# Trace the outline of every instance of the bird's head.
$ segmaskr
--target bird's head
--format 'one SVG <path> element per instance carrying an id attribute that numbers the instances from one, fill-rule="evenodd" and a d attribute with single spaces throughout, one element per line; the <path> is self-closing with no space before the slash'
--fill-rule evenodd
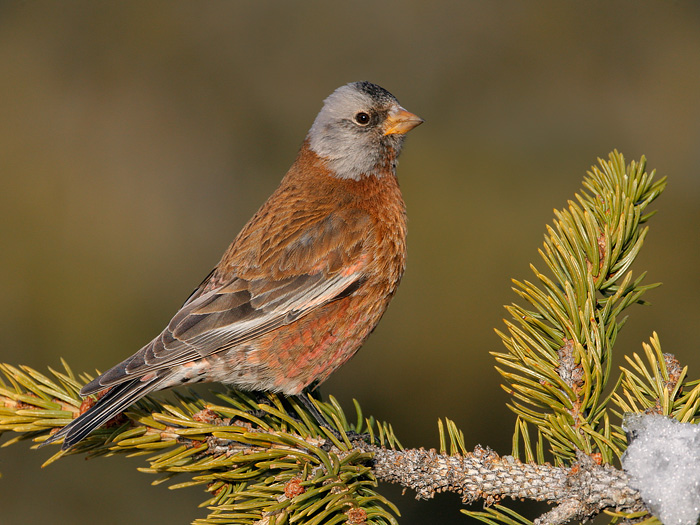
<path id="1" fill-rule="evenodd" d="M 379 176 L 388 169 L 393 169 L 393 164 L 401 149 L 405 133 L 422 123 L 422 119 L 401 107 L 393 95 L 379 86 L 366 81 L 351 83 L 338 88 L 326 99 L 307 136 L 311 150 L 326 162 L 333 173 L 340 178 L 358 179 L 364 176 Z M 387 159 L 391 159 L 392 165 L 386 168 Z"/>

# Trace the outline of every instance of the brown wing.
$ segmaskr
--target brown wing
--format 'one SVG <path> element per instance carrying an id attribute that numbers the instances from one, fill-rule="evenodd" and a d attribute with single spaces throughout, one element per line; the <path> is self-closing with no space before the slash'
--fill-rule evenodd
<path id="1" fill-rule="evenodd" d="M 138 352 L 85 386 L 80 394 L 86 395 L 120 383 L 240 345 L 283 325 L 287 324 L 332 301 L 355 291 L 364 280 L 364 271 L 370 258 L 365 250 L 366 240 L 373 235 L 368 218 L 364 213 L 354 210 L 341 217 L 328 216 L 321 221 L 309 224 L 293 233 L 291 240 L 282 244 L 282 248 L 265 251 L 265 267 L 285 270 L 286 277 L 278 278 L 260 276 L 259 266 L 253 271 L 227 270 L 221 266 L 206 279 L 176 314 L 162 333 Z M 257 278 L 242 278 L 241 273 L 254 274 Z"/>

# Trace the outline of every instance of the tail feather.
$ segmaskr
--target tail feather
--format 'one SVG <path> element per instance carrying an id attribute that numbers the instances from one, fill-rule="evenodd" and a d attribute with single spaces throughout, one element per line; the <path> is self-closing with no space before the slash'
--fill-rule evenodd
<path id="1" fill-rule="evenodd" d="M 87 437 L 90 433 L 152 391 L 157 390 L 159 385 L 165 380 L 167 376 L 161 376 L 145 382 L 137 379 L 112 387 L 93 407 L 56 433 L 41 445 L 42 446 L 52 443 L 64 437 L 61 449 L 65 450 Z"/>
<path id="2" fill-rule="evenodd" d="M 90 382 L 82 387 L 79 393 L 83 396 L 94 394 L 112 386 L 126 383 L 130 383 L 134 381 L 134 375 L 130 375 L 126 371 L 128 365 L 135 356 L 131 356 L 120 363 L 114 366 L 94 379 Z M 138 353 L 134 355 L 138 355 L 143 349 Z"/>

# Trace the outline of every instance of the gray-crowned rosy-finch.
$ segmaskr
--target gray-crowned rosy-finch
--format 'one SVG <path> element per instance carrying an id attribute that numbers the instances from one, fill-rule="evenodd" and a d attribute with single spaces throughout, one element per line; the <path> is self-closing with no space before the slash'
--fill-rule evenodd
<path id="1" fill-rule="evenodd" d="M 216 266 L 157 337 L 133 355 L 101 375 L 80 390 L 83 396 L 110 389 L 88 410 L 51 437 L 46 444 L 63 438 L 63 450 L 85 438 L 89 433 L 150 392 L 184 384 L 218 381 L 243 390 L 280 392 L 287 395 L 298 395 L 307 387 L 317 385 L 353 356 L 380 320 L 396 290 L 405 268 L 406 214 L 395 172 L 405 133 L 424 121 L 401 107 L 393 94 L 370 82 L 355 82 L 339 88 L 326 99 L 294 162 L 278 188 L 240 232 Z"/>

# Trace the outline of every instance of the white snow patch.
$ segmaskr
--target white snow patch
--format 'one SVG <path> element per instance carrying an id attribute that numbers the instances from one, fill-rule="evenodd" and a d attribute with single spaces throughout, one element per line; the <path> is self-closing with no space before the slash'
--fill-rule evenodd
<path id="1" fill-rule="evenodd" d="M 696 525 L 700 516 L 700 426 L 688 423 L 681 423 L 674 419 L 659 415 L 627 414 L 622 427 L 628 433 L 629 446 L 622 459 L 622 466 L 631 479 L 631 486 L 639 491 L 646 504 L 657 517 L 666 525 Z"/>

